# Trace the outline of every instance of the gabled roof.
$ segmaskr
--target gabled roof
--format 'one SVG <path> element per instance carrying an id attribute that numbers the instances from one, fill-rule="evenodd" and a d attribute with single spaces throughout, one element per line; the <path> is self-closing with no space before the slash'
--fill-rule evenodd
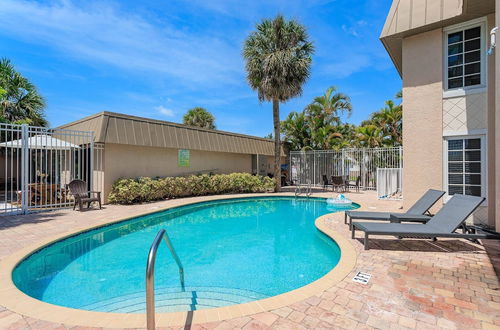
<path id="1" fill-rule="evenodd" d="M 393 0 L 392 4 L 385 22 L 380 38 L 383 44 L 390 56 L 400 75 L 402 71 L 402 38 L 455 24 L 486 15 L 495 12 L 495 0 Z"/>
<path id="2" fill-rule="evenodd" d="M 169 148 L 198 150 L 249 154 L 274 155 L 274 141 L 269 139 L 223 131 L 206 129 L 170 122 L 110 112 L 103 112 L 60 126 L 59 128 L 83 131 L 94 131 L 95 142 Z"/>

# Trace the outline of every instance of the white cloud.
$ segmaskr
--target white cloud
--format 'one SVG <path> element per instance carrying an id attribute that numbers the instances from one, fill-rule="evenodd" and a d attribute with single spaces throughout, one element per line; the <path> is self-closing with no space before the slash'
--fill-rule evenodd
<path id="1" fill-rule="evenodd" d="M 330 75 L 335 78 L 345 78 L 368 67 L 372 65 L 372 61 L 370 56 L 366 54 L 358 53 L 352 53 L 346 54 L 344 53 L 342 57 L 334 60 L 329 64 L 323 66 L 323 72 Z"/>
<path id="2" fill-rule="evenodd" d="M 361 31 L 363 27 L 367 26 L 368 22 L 364 20 L 359 20 L 354 23 L 355 24 L 349 25 L 343 24 L 341 27 L 344 32 L 355 37 L 360 37 L 360 29 Z"/>
<path id="3" fill-rule="evenodd" d="M 168 117 L 174 117 L 175 115 L 174 111 L 163 106 L 156 106 L 154 109 L 161 114 Z"/>
<path id="4" fill-rule="evenodd" d="M 217 35 L 190 33 L 168 26 L 168 22 L 161 22 L 162 25 L 153 25 L 149 20 L 136 14 L 124 13 L 117 6 L 113 6 L 108 2 L 75 2 L 68 0 L 52 1 L 44 4 L 32 1 L 20 0 L 3 0 L 0 8 L 1 34 L 34 44 L 40 44 L 50 47 L 71 58 L 87 64 L 96 65 L 103 64 L 131 72 L 158 74 L 177 79 L 178 84 L 189 85 L 193 83 L 202 83 L 207 85 L 215 81 L 229 83 L 242 80 L 243 68 L 238 44 L 234 44 Z"/>

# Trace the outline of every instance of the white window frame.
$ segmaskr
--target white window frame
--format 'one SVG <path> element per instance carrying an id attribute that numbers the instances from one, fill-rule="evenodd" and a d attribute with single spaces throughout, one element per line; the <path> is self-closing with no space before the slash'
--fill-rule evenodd
<path id="1" fill-rule="evenodd" d="M 462 23 L 446 27 L 443 30 L 443 98 L 453 97 L 485 92 L 487 88 L 487 60 L 486 51 L 487 43 L 486 45 L 487 38 L 486 34 L 487 26 L 487 17 L 482 17 L 477 19 L 472 20 Z M 481 40 L 480 56 L 481 66 L 480 70 L 481 78 L 481 84 L 477 85 L 460 87 L 458 88 L 448 89 L 448 35 L 452 33 L 458 32 L 476 27 L 481 26 L 481 32 L 480 36 Z"/>
<path id="2" fill-rule="evenodd" d="M 473 134 L 468 135 L 452 135 L 443 137 L 443 186 L 446 193 L 444 197 L 444 202 L 448 201 L 452 197 L 448 193 L 448 140 L 471 139 L 479 138 L 481 142 L 481 196 L 486 198 L 482 205 L 483 206 L 487 206 L 487 194 L 488 190 L 487 169 L 488 169 L 487 162 L 487 138 L 486 134 Z"/>

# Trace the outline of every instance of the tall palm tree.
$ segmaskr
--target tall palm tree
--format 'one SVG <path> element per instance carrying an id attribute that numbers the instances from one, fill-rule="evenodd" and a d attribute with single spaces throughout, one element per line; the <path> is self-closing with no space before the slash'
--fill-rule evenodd
<path id="1" fill-rule="evenodd" d="M 199 127 L 209 129 L 216 129 L 215 122 L 215 117 L 210 112 L 205 109 L 201 107 L 196 107 L 187 111 L 187 112 L 183 117 L 183 123 L 187 125 Z"/>
<path id="2" fill-rule="evenodd" d="M 1 58 L 0 63 L 0 120 L 6 122 L 19 124 L 24 123 L 39 126 L 47 126 L 48 123 L 44 117 L 43 111 L 45 106 L 45 102 L 43 98 L 38 92 L 35 86 L 26 78 L 16 71 L 12 63 L 7 58 Z"/>
<path id="3" fill-rule="evenodd" d="M 273 19 L 265 19 L 256 26 L 256 31 L 252 32 L 246 40 L 243 49 L 243 56 L 246 61 L 247 80 L 252 89 L 257 90 L 259 101 L 271 101 L 273 105 L 273 115 L 275 146 L 274 169 L 274 177 L 276 181 L 276 190 L 279 191 L 281 178 L 280 157 L 281 144 L 280 139 L 280 127 L 279 104 L 302 94 L 302 86 L 309 77 L 314 48 L 303 25 L 294 20 L 285 20 L 282 14 Z"/>
<path id="4" fill-rule="evenodd" d="M 316 97 L 313 101 L 308 107 L 320 109 L 323 112 L 330 116 L 331 120 L 338 124 L 340 123 L 340 113 L 346 113 L 350 116 L 352 109 L 352 107 L 349 96 L 343 93 L 337 92 L 336 86 L 331 86 L 325 91 L 324 95 Z"/>

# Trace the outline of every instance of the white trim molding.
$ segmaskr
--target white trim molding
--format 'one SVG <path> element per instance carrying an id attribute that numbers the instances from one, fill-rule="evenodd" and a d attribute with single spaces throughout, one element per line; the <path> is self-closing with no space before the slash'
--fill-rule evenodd
<path id="1" fill-rule="evenodd" d="M 470 94 L 482 93 L 487 91 L 487 83 L 488 79 L 487 74 L 487 63 L 488 59 L 486 55 L 487 44 L 486 39 L 487 31 L 487 17 L 486 16 L 443 28 L 443 45 L 442 43 L 443 51 L 443 98 L 447 98 L 460 96 L 464 96 Z M 447 36 L 451 33 L 462 31 L 477 26 L 481 26 L 480 43 L 480 67 L 481 83 L 477 85 L 463 87 L 448 89 L 448 43 Z"/>
<path id="2" fill-rule="evenodd" d="M 458 131 L 443 131 L 443 136 L 444 138 L 451 137 L 461 137 L 463 138 L 471 136 L 485 136 L 487 133 L 487 129 L 478 129 L 478 130 Z"/>
<path id="3" fill-rule="evenodd" d="M 481 145 L 480 149 L 481 153 L 481 160 L 480 158 L 481 166 L 481 196 L 486 198 L 481 206 L 488 206 L 488 182 L 487 178 L 488 174 L 488 170 L 487 139 L 487 134 L 468 134 L 460 135 L 455 135 L 443 136 L 443 190 L 447 192 L 444 197 L 444 202 L 448 201 L 451 197 L 448 193 L 448 140 L 472 139 L 479 138 L 481 141 Z"/>

